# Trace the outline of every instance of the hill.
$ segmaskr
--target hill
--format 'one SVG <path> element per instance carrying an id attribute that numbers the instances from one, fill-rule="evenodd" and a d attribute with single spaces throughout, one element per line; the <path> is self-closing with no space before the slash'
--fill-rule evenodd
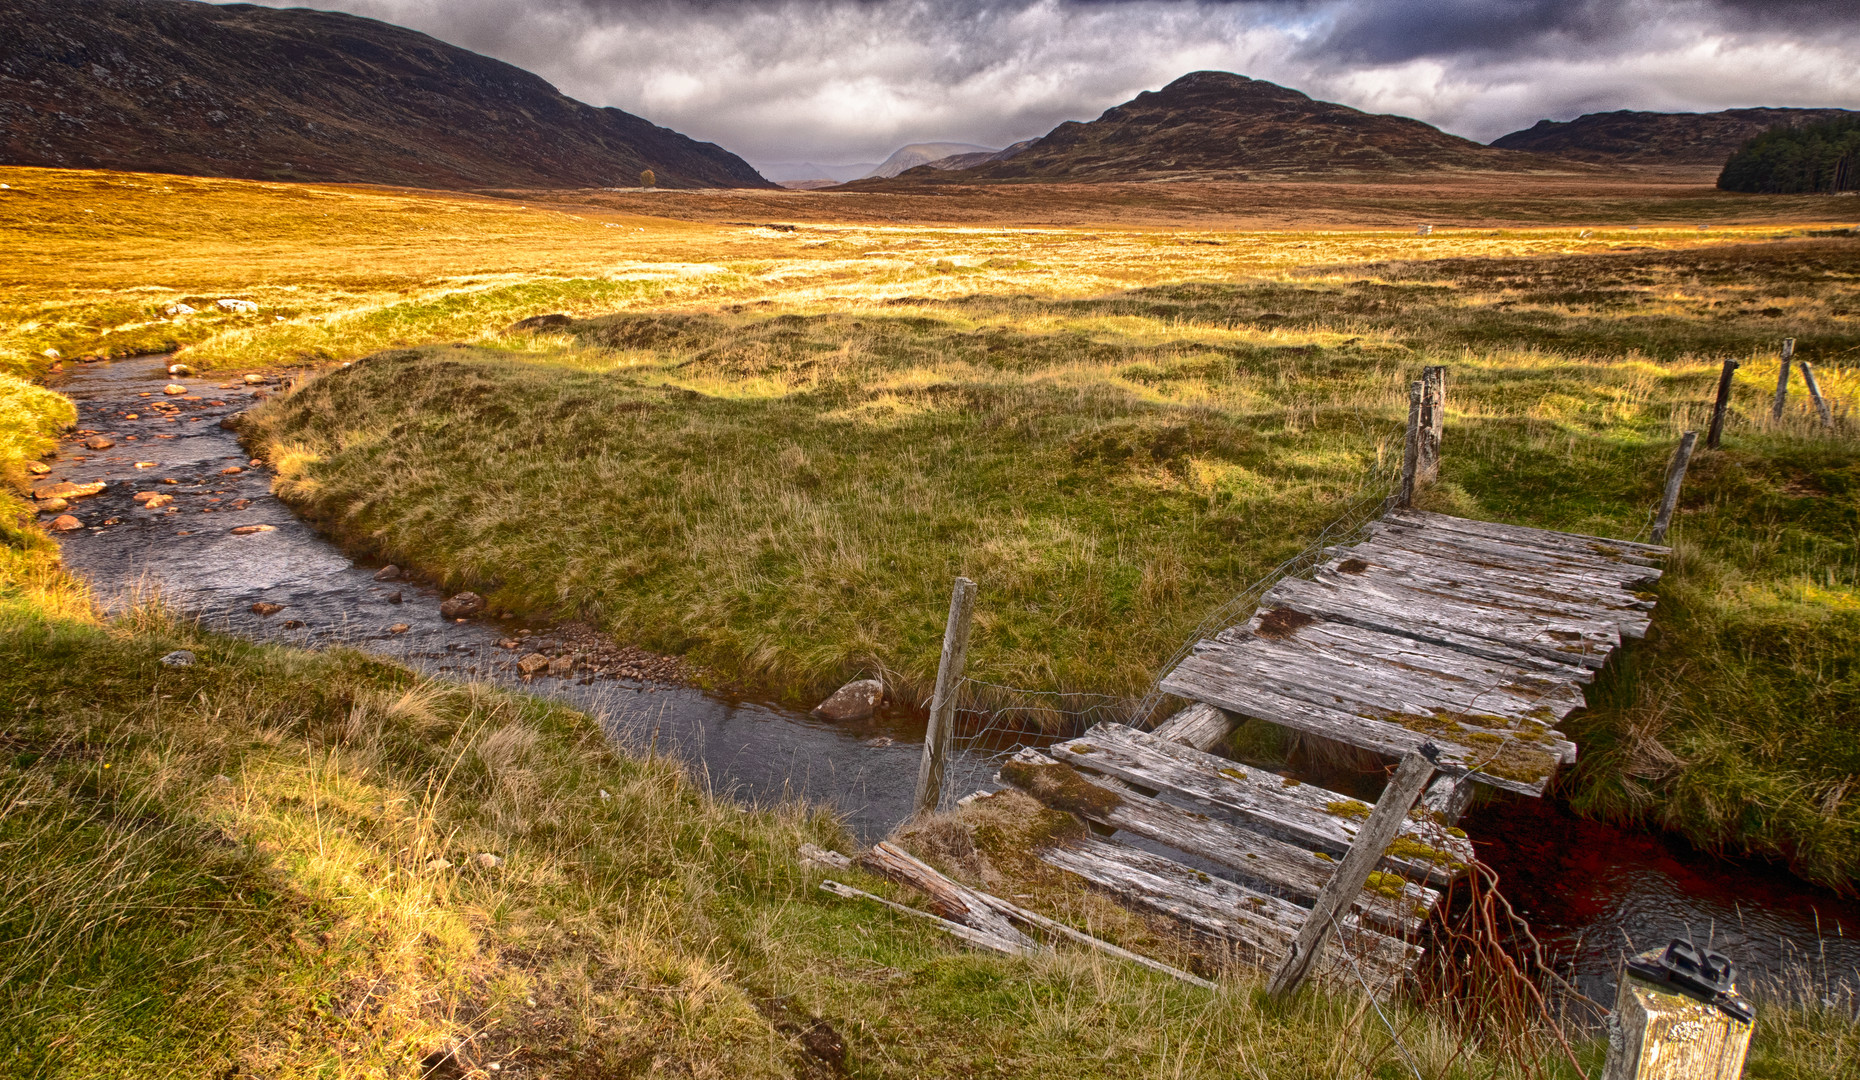
<path id="1" fill-rule="evenodd" d="M 1262 174 L 1286 175 L 1555 168 L 1541 159 L 1486 147 L 1409 118 L 1366 113 L 1343 105 L 1316 100 L 1296 90 L 1226 72 L 1202 71 L 1183 76 L 1159 91 L 1147 91 L 1086 123 L 1066 122 L 1011 157 L 960 171 L 920 169 L 903 175 L 916 182 L 1246 179 Z"/>
<path id="2" fill-rule="evenodd" d="M 701 143 L 623 111 L 575 102 L 532 73 L 403 28 L 346 14 L 166 0 L 10 0 L 0 7 L 0 39 L 14 43 L 0 51 L 0 163 L 121 169 L 260 179 L 359 181 L 439 188 L 632 186 L 647 167 L 664 187 L 770 187 L 746 162 L 713 144 Z"/>
<path id="3" fill-rule="evenodd" d="M 1496 148 L 1537 153 L 1600 164 L 1675 165 L 1722 165 L 1744 142 L 1778 125 L 1807 123 L 1860 115 L 1844 109 L 1747 108 L 1708 113 L 1665 113 L 1622 110 L 1587 114 L 1566 122 L 1542 120 L 1532 127 L 1503 136 L 1489 144 Z"/>
<path id="4" fill-rule="evenodd" d="M 896 176 L 907 170 L 957 155 L 978 154 L 988 155 L 998 152 L 994 149 L 973 144 L 950 142 L 930 142 L 909 144 L 900 148 L 865 176 L 875 178 L 887 178 Z"/>

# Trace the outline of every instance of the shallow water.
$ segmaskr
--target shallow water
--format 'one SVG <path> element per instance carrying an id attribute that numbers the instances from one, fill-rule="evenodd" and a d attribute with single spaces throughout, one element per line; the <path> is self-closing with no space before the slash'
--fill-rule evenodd
<path id="1" fill-rule="evenodd" d="M 50 478 L 110 482 L 104 494 L 75 502 L 72 512 L 88 527 L 60 538 L 67 566 L 87 577 L 105 605 L 121 604 L 149 587 L 214 628 L 249 638 L 308 646 L 347 644 L 436 674 L 501 683 L 562 699 L 595 714 L 618 743 L 681 756 L 720 794 L 756 805 L 796 796 L 832 805 L 861 839 L 877 839 L 906 815 L 915 784 L 923 734 L 922 719 L 885 716 L 851 727 L 829 725 L 775 704 L 723 697 L 681 686 L 627 680 L 536 677 L 526 682 L 513 667 L 517 653 L 497 646 L 517 629 L 486 620 L 454 622 L 439 616 L 440 593 L 405 582 L 383 584 L 323 539 L 270 494 L 268 473 L 247 466 L 247 456 L 220 420 L 254 403 L 249 388 L 218 389 L 221 379 L 167 377 L 164 357 L 77 366 L 54 385 L 79 403 L 79 429 L 111 434 L 117 446 L 96 452 L 67 441 Z M 1614 972 L 1623 954 L 1685 936 L 1713 942 L 1754 979 L 1794 972 L 1831 988 L 1860 984 L 1860 907 L 1770 868 L 1719 861 L 1670 841 L 1575 818 L 1552 801 L 1505 797 L 1476 808 L 1463 824 L 1501 877 L 1504 893 L 1591 997 L 1611 1002 Z M 954 791 L 984 786 L 995 768 L 987 759 L 957 755 L 950 764 Z M 130 501 L 140 489 L 174 493 L 173 506 L 149 511 Z M 189 398 L 163 398 L 161 387 L 172 380 L 189 387 Z M 261 617 L 248 610 L 256 600 L 285 605 L 277 614 Z M 155 414 L 150 405 L 166 399 L 180 408 L 172 418 Z M 233 536 L 235 526 L 263 523 L 272 531 Z"/>

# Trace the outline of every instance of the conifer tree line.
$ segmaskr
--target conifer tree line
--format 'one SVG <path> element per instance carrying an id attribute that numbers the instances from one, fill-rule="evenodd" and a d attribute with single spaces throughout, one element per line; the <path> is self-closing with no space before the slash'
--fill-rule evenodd
<path id="1" fill-rule="evenodd" d="M 1751 138 L 1729 158 L 1716 184 L 1722 190 L 1762 193 L 1828 193 L 1860 189 L 1860 115 L 1795 126 L 1779 126 Z"/>

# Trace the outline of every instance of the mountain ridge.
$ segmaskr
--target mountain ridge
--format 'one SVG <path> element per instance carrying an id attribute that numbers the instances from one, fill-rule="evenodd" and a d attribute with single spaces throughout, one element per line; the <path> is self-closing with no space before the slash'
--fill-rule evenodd
<path id="1" fill-rule="evenodd" d="M 1722 166 L 1746 141 L 1780 124 L 1800 124 L 1860 114 L 1853 111 L 1833 108 L 1781 108 L 1757 107 L 1705 113 L 1671 113 L 1625 110 L 1585 114 L 1569 121 L 1541 120 L 1532 127 L 1509 133 L 1488 144 L 1495 148 L 1525 151 L 1599 164 L 1675 165 Z"/>
<path id="2" fill-rule="evenodd" d="M 0 162 L 22 165 L 121 169 L 257 179 L 366 182 L 440 188 L 603 187 L 635 185 L 646 168 L 663 187 L 774 187 L 738 156 L 622 111 L 573 101 L 532 73 L 399 26 L 342 13 L 163 0 L 8 0 L 0 9 L 0 39 L 17 43 L 0 52 Z"/>

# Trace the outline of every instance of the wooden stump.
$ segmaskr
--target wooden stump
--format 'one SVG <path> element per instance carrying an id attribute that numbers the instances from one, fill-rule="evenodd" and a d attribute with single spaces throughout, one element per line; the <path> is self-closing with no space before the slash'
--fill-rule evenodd
<path id="1" fill-rule="evenodd" d="M 1624 971 L 1616 1000 L 1608 1057 L 1600 1080 L 1736 1080 L 1741 1075 L 1754 1024 L 1739 1021 L 1715 1007 Z M 1645 954 L 1657 963 L 1659 950 Z"/>

